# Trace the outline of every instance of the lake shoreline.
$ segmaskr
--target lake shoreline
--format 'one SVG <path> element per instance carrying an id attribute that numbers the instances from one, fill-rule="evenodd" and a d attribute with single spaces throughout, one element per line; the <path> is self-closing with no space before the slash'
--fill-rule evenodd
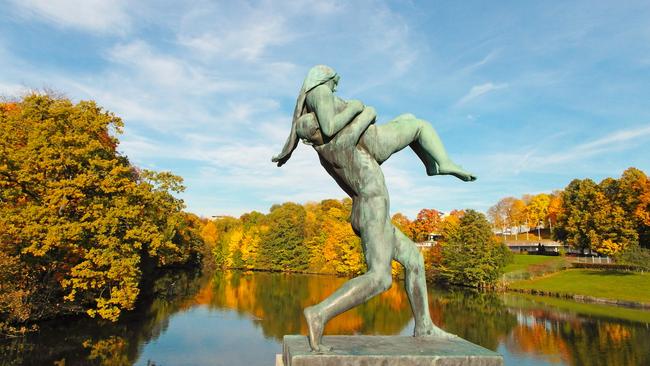
<path id="1" fill-rule="evenodd" d="M 559 298 L 568 299 L 578 302 L 592 304 L 610 305 L 636 309 L 650 310 L 650 303 L 646 303 L 634 301 L 596 297 L 587 295 L 583 295 L 551 291 L 547 291 L 535 289 L 526 289 L 512 288 L 508 287 L 506 292 L 510 292 L 527 294 Z"/>

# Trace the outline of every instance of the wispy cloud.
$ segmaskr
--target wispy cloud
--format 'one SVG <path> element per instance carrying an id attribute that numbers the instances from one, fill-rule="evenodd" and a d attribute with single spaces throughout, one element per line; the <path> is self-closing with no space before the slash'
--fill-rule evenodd
<path id="1" fill-rule="evenodd" d="M 285 44 L 295 38 L 296 34 L 287 29 L 285 16 L 267 12 L 262 9 L 253 9 L 247 8 L 245 12 L 239 15 L 236 19 L 223 17 L 218 20 L 211 19 L 214 23 L 222 23 L 217 29 L 212 29 L 196 34 L 197 30 L 190 30 L 178 35 L 178 43 L 196 52 L 201 56 L 209 58 L 216 57 L 247 61 L 257 61 L 270 47 Z M 186 22 L 192 21 L 186 18 Z"/>
<path id="2" fill-rule="evenodd" d="M 479 69 L 483 66 L 495 60 L 498 55 L 500 51 L 498 50 L 492 50 L 484 57 L 480 60 L 476 62 L 472 63 L 467 66 L 463 67 L 460 71 L 460 73 L 470 73 L 475 71 Z"/>
<path id="3" fill-rule="evenodd" d="M 603 137 L 577 146 L 575 150 L 589 152 L 597 152 L 610 149 L 624 147 L 623 143 L 626 143 L 632 140 L 638 139 L 643 137 L 650 136 L 650 124 L 646 125 L 642 125 L 632 129 L 630 129 L 615 131 Z"/>
<path id="4" fill-rule="evenodd" d="M 120 0 L 105 1 L 103 0 L 85 0 L 81 1 L 71 0 L 12 0 L 13 4 L 19 9 L 21 15 L 28 18 L 34 17 L 40 20 L 51 23 L 64 28 L 72 28 L 102 33 L 113 33 L 122 34 L 130 28 L 131 22 L 127 12 L 127 2 Z"/>
<path id="5" fill-rule="evenodd" d="M 650 125 L 641 125 L 634 128 L 614 131 L 602 137 L 571 146 L 568 144 L 569 136 L 564 135 L 560 141 L 550 142 L 561 137 L 557 134 L 550 138 L 544 139 L 534 146 L 529 146 L 510 152 L 501 152 L 480 158 L 482 168 L 500 175 L 517 175 L 524 172 L 540 172 L 544 173 L 572 163 L 583 163 L 591 161 L 592 157 L 599 156 L 610 152 L 631 150 L 635 148 L 637 144 L 645 139 L 650 141 Z"/>
<path id="6" fill-rule="evenodd" d="M 635 140 L 650 136 L 650 125 L 643 125 L 632 129 L 614 131 L 603 137 L 587 142 L 580 144 L 575 147 L 559 153 L 550 154 L 543 158 L 536 159 L 535 163 L 539 165 L 555 165 L 572 161 L 577 161 L 586 159 L 595 155 L 601 154 L 612 151 L 625 150 L 633 147 L 631 143 Z"/>
<path id="7" fill-rule="evenodd" d="M 488 93 L 507 88 L 509 84 L 505 83 L 501 83 L 495 84 L 491 82 L 473 86 L 468 93 L 458 100 L 455 105 L 460 106 L 464 105 L 475 99 Z"/>

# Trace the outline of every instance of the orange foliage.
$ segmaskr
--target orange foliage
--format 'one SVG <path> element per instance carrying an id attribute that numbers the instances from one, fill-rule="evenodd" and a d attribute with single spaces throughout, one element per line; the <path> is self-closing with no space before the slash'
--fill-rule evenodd
<path id="1" fill-rule="evenodd" d="M 516 353 L 535 355 L 542 355 L 554 362 L 568 363 L 570 359 L 570 348 L 558 333 L 547 329 L 543 323 L 535 323 L 531 325 L 519 324 L 511 333 L 507 345 L 508 349 Z"/>
<path id="2" fill-rule="evenodd" d="M 20 108 L 18 104 L 13 102 L 9 102 L 7 103 L 0 103 L 0 112 L 11 113 L 16 113 L 20 111 Z"/>

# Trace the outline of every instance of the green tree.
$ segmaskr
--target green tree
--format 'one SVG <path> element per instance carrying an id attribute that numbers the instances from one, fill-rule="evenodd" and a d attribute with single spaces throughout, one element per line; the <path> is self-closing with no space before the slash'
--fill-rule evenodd
<path id="1" fill-rule="evenodd" d="M 292 203 L 285 203 L 281 205 L 273 205 L 267 219 L 269 223 L 269 229 L 264 235 L 262 239 L 258 264 L 265 268 L 275 270 L 285 270 L 302 271 L 308 268 L 309 262 L 309 253 L 307 249 L 303 244 L 304 240 L 305 218 L 306 213 L 304 207 L 298 204 Z"/>
<path id="2" fill-rule="evenodd" d="M 444 240 L 442 244 L 442 261 L 437 265 L 433 265 L 437 280 L 448 283 L 474 287 L 492 287 L 496 285 L 505 267 L 512 260 L 512 255 L 504 244 L 496 239 L 492 232 L 490 224 L 484 215 L 473 210 L 467 210 L 456 224 L 450 223 L 446 225 L 443 234 Z"/>

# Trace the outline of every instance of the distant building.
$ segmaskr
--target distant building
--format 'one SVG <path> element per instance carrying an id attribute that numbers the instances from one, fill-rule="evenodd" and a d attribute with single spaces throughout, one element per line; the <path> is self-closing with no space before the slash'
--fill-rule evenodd
<path id="1" fill-rule="evenodd" d="M 544 241 L 533 242 L 527 241 L 506 241 L 506 245 L 511 251 L 516 253 L 529 252 L 543 252 L 558 253 L 561 249 L 568 253 L 572 251 L 570 247 L 559 242 L 553 241 L 544 240 Z"/>
<path id="2" fill-rule="evenodd" d="M 438 241 L 442 238 L 442 235 L 438 233 L 429 233 L 424 241 L 415 243 L 418 248 L 425 250 L 427 250 L 436 245 Z"/>

